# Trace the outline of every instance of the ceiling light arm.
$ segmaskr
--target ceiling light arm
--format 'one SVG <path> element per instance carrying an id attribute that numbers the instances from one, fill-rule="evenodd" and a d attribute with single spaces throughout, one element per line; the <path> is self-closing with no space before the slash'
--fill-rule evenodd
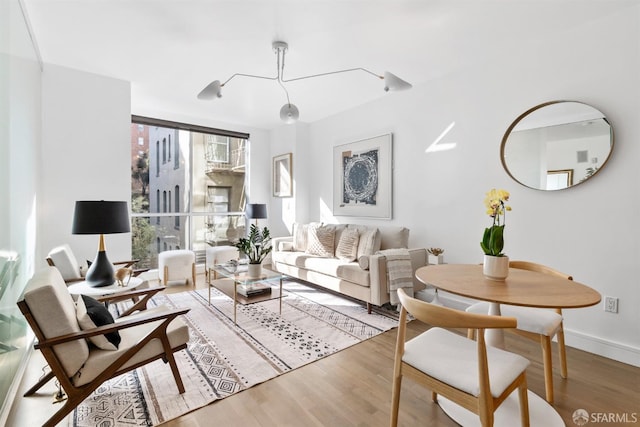
<path id="1" fill-rule="evenodd" d="M 283 82 L 289 82 L 306 79 L 315 77 L 319 77 L 329 75 L 348 72 L 357 71 L 363 71 L 372 75 L 380 79 L 384 79 L 384 76 L 381 76 L 364 68 L 359 67 L 355 68 L 335 71 L 317 74 L 306 76 L 289 79 L 282 79 Z"/>
<path id="2" fill-rule="evenodd" d="M 223 87 L 236 76 L 249 77 L 262 79 L 271 80 L 277 80 L 279 76 L 274 77 L 270 77 L 253 75 L 240 73 L 235 73 L 223 83 L 220 84 L 221 87 Z"/>

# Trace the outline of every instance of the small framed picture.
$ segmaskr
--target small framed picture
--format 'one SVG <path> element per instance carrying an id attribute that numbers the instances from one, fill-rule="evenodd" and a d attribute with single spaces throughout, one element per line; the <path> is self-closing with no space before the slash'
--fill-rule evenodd
<path id="1" fill-rule="evenodd" d="M 293 197 L 292 171 L 292 152 L 273 157 L 273 197 Z"/>

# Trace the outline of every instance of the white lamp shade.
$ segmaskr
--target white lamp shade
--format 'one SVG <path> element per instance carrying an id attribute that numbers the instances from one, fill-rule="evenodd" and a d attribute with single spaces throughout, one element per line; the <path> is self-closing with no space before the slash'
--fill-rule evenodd
<path id="1" fill-rule="evenodd" d="M 280 113 L 280 117 L 286 124 L 291 124 L 297 121 L 299 117 L 299 111 L 297 107 L 293 104 L 287 103 L 281 108 Z"/>
<path id="2" fill-rule="evenodd" d="M 215 80 L 204 88 L 197 96 L 198 99 L 203 100 L 209 100 L 222 97 L 221 90 L 221 84 L 219 80 Z"/>
<path id="3" fill-rule="evenodd" d="M 384 90 L 387 91 L 391 90 L 392 91 L 398 91 L 410 89 L 412 86 L 411 84 L 401 79 L 395 75 L 389 72 L 384 72 L 384 81 L 385 85 Z"/>

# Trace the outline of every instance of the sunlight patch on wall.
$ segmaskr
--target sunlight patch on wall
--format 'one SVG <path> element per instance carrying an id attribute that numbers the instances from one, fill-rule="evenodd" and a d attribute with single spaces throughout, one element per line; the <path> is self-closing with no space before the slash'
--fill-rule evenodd
<path id="1" fill-rule="evenodd" d="M 453 149 L 456 147 L 457 143 L 454 142 L 450 143 L 441 143 L 445 136 L 452 130 L 455 125 L 455 120 L 447 127 L 425 151 L 425 153 L 432 153 L 441 151 L 445 151 Z"/>

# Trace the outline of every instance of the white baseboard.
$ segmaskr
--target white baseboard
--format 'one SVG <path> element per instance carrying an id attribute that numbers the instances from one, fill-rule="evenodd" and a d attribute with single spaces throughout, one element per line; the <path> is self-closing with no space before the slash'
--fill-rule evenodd
<path id="1" fill-rule="evenodd" d="M 613 341 L 565 328 L 565 345 L 604 357 L 634 366 L 640 367 L 640 348 L 634 347 L 626 344 Z M 444 306 L 460 310 L 464 310 L 474 301 L 442 291 L 438 293 L 438 300 Z M 430 302 L 432 302 L 435 296 L 435 291 L 431 287 L 416 293 L 416 298 Z"/>

